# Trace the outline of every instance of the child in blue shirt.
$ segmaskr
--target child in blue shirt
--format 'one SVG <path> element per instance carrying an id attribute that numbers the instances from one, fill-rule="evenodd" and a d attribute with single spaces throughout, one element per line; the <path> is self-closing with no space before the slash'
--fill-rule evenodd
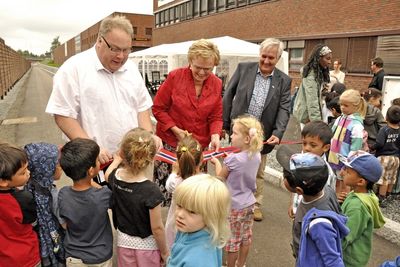
<path id="1" fill-rule="evenodd" d="M 175 215 L 176 221 L 177 235 L 171 251 L 167 266 L 172 267 L 180 266 L 191 267 L 203 266 L 212 267 L 220 267 L 222 264 L 222 248 L 230 236 L 229 225 L 227 218 L 229 213 L 230 203 L 230 194 L 225 184 L 213 176 L 206 174 L 200 174 L 185 179 L 176 189 L 173 197 L 176 203 L 176 210 Z"/>

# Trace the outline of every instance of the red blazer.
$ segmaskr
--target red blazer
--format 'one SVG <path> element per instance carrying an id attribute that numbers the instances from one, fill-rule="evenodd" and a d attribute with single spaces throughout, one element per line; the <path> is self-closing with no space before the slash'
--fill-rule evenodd
<path id="1" fill-rule="evenodd" d="M 160 87 L 154 99 L 152 110 L 154 115 L 157 120 L 156 134 L 165 142 L 173 147 L 177 147 L 177 140 L 170 128 L 176 126 L 191 133 L 198 140 L 202 147 L 208 147 L 212 134 L 221 134 L 222 126 L 222 81 L 212 73 L 204 83 L 201 96 L 197 99 L 192 73 L 188 67 L 177 69 L 170 72 L 167 78 Z"/>

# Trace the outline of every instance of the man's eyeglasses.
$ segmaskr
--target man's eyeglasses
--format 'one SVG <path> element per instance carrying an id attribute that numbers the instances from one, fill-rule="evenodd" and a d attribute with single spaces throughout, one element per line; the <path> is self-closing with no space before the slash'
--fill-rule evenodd
<path id="1" fill-rule="evenodd" d="M 121 52 L 125 55 L 126 55 L 132 52 L 132 48 L 122 49 L 115 47 L 111 46 L 103 36 L 100 37 L 105 41 L 105 42 L 107 46 L 110 50 L 112 53 L 117 54 L 121 53 Z"/>

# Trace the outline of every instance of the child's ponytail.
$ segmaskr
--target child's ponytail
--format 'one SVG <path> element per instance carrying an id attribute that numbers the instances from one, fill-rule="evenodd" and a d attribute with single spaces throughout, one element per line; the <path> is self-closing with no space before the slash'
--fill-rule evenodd
<path id="1" fill-rule="evenodd" d="M 188 135 L 181 140 L 178 144 L 176 152 L 177 154 L 177 159 L 179 168 L 178 175 L 183 179 L 196 174 L 197 167 L 201 164 L 202 158 L 202 150 L 200 145 L 197 140 L 190 135 Z"/>

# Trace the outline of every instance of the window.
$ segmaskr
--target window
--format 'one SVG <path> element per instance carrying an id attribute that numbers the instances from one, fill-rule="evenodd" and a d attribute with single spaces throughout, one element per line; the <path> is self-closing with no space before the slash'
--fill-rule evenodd
<path id="1" fill-rule="evenodd" d="M 376 51 L 376 45 L 377 37 L 356 37 L 354 38 L 349 38 L 348 54 L 347 63 L 347 70 L 352 73 L 363 73 L 367 74 L 370 73 L 370 60 L 375 57 Z"/>
<path id="2" fill-rule="evenodd" d="M 148 65 L 148 69 L 147 72 L 149 77 L 151 77 L 152 70 L 153 71 L 157 71 L 158 69 L 158 65 L 156 60 L 151 60 Z"/>
<path id="3" fill-rule="evenodd" d="M 199 15 L 199 2 L 200 4 L 199 0 L 193 0 L 193 8 L 194 12 L 193 15 L 194 17 L 198 17 Z"/>
<path id="4" fill-rule="evenodd" d="M 161 60 L 159 63 L 159 69 L 161 78 L 168 74 L 168 62 L 165 60 Z"/>
<path id="5" fill-rule="evenodd" d="M 289 69 L 292 70 L 300 70 L 300 69 L 304 64 L 304 57 L 303 59 L 304 53 L 305 41 L 303 40 L 298 40 L 296 41 L 288 41 L 287 46 L 287 50 L 289 54 Z"/>
<path id="6" fill-rule="evenodd" d="M 186 3 L 186 17 L 187 19 L 191 19 L 193 16 L 193 3 L 194 2 L 190 1 Z"/>
<path id="7" fill-rule="evenodd" d="M 152 28 L 145 28 L 145 33 L 146 35 L 150 35 L 151 37 L 152 33 Z"/>
<path id="8" fill-rule="evenodd" d="M 170 8 L 169 11 L 169 20 L 170 24 L 174 23 L 175 19 L 175 8 L 173 7 L 174 8 Z"/>
<path id="9" fill-rule="evenodd" d="M 260 0 L 249 0 L 250 5 L 251 4 L 260 2 Z"/>
<path id="10" fill-rule="evenodd" d="M 160 26 L 160 13 L 156 13 L 155 16 L 155 26 L 158 27 Z"/>
<path id="11" fill-rule="evenodd" d="M 200 3 L 201 5 L 200 10 L 201 16 L 202 16 L 207 14 L 208 6 L 207 0 L 201 0 Z"/>
<path id="12" fill-rule="evenodd" d="M 215 7 L 216 3 L 216 0 L 209 0 L 208 3 L 208 12 L 211 13 L 215 12 L 216 6 Z"/>
<path id="13" fill-rule="evenodd" d="M 181 5 L 179 5 L 175 7 L 175 22 L 179 22 L 180 20 Z"/>
<path id="14" fill-rule="evenodd" d="M 168 25 L 169 23 L 169 9 L 163 11 L 164 15 L 164 19 L 165 25 Z"/>
<path id="15" fill-rule="evenodd" d="M 376 57 L 381 57 L 384 62 L 384 70 L 386 74 L 400 75 L 400 35 L 393 35 L 391 36 L 379 36 L 377 42 L 377 46 Z"/>
<path id="16" fill-rule="evenodd" d="M 226 8 L 228 9 L 231 8 L 235 8 L 236 6 L 236 0 L 229 0 L 225 1 L 227 2 Z"/>
<path id="17" fill-rule="evenodd" d="M 333 69 L 333 65 L 334 61 L 338 59 L 342 62 L 342 66 L 341 71 L 346 71 L 347 70 L 346 65 L 347 67 L 347 57 L 349 41 L 349 38 L 334 38 L 332 39 L 327 39 L 326 38 L 325 43 L 332 51 L 332 60 L 331 69 Z"/>
<path id="18" fill-rule="evenodd" d="M 181 21 L 186 20 L 187 7 L 187 3 L 185 3 L 181 5 L 181 9 L 180 18 Z"/>
<path id="19" fill-rule="evenodd" d="M 238 7 L 244 6 L 247 5 L 247 0 L 237 0 L 237 3 Z"/>
<path id="20" fill-rule="evenodd" d="M 133 27 L 133 33 L 136 34 L 137 34 L 137 27 Z"/>
<path id="21" fill-rule="evenodd" d="M 227 0 L 218 0 L 218 11 L 220 11 L 225 10 L 225 1 Z"/>

